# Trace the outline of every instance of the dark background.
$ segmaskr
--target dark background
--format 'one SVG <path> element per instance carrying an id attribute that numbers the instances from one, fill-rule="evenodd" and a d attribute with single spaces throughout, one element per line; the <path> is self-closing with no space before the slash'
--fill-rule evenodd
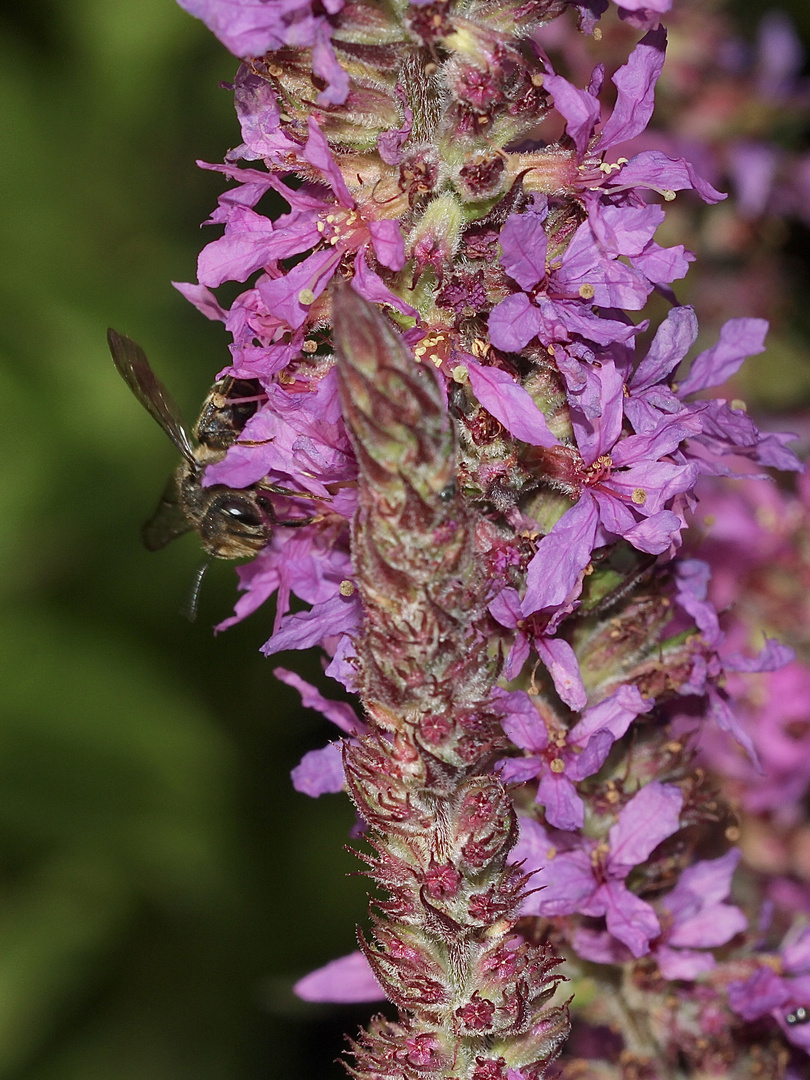
<path id="1" fill-rule="evenodd" d="M 154 556 L 141 549 L 138 533 L 178 455 L 119 380 L 105 347 L 108 324 L 138 339 L 192 421 L 214 374 L 227 360 L 225 330 L 203 318 L 170 287 L 169 280 L 194 280 L 201 222 L 214 206 L 222 179 L 194 167 L 195 158 L 216 162 L 239 138 L 230 95 L 217 84 L 232 77 L 237 63 L 205 28 L 167 0 L 56 0 L 0 5 L 0 130 L 3 192 L 0 213 L 2 511 L 0 521 L 0 1080 L 234 1080 L 338 1078 L 342 1031 L 355 1029 L 371 1010 L 308 1005 L 295 1000 L 289 986 L 299 975 L 353 948 L 353 926 L 365 913 L 364 885 L 343 846 L 353 818 L 346 799 L 332 795 L 315 802 L 293 791 L 288 772 L 304 752 L 332 735 L 322 718 L 302 708 L 257 650 L 271 632 L 269 608 L 215 639 L 210 626 L 228 615 L 236 592 L 233 566 L 215 564 L 204 584 L 199 620 L 192 626 L 177 615 L 200 559 L 191 536 Z M 739 6 L 749 30 L 767 4 L 748 2 Z M 281 658 L 317 679 L 317 658 Z M 791 5 L 805 35 L 810 27 L 807 6 Z"/>

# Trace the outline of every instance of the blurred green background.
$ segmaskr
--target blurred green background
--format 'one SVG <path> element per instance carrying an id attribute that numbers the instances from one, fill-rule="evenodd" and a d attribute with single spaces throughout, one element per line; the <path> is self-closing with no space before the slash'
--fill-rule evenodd
<path id="1" fill-rule="evenodd" d="M 177 614 L 200 558 L 191 536 L 155 556 L 140 548 L 139 526 L 151 512 L 177 455 L 113 369 L 104 340 L 108 324 L 138 339 L 192 420 L 215 372 L 227 359 L 225 331 L 204 319 L 170 287 L 170 279 L 193 280 L 202 222 L 215 204 L 221 178 L 195 168 L 195 158 L 216 161 L 239 139 L 230 95 L 217 84 L 232 77 L 237 65 L 206 29 L 167 0 L 41 0 L 0 6 L 2 183 L 0 214 L 2 513 L 0 517 L 0 686 L 0 1080 L 232 1080 L 338 1078 L 342 1032 L 354 1030 L 370 1010 L 304 1005 L 289 992 L 293 979 L 353 947 L 353 926 L 365 911 L 364 885 L 343 846 L 353 817 L 345 799 L 333 796 L 314 802 L 292 790 L 288 769 L 329 735 L 327 724 L 276 681 L 258 649 L 270 634 L 272 613 L 268 609 L 216 639 L 210 626 L 229 614 L 236 591 L 233 567 L 215 564 L 204 584 L 199 620 L 191 626 Z M 316 657 L 288 660 L 315 679 Z M 765 4 L 746 4 L 748 22 Z"/>
<path id="2" fill-rule="evenodd" d="M 343 849 L 353 817 L 345 799 L 334 795 L 316 802 L 293 791 L 288 772 L 304 752 L 333 736 L 317 713 L 302 711 L 294 693 L 278 683 L 258 649 L 271 633 L 270 609 L 215 639 L 210 627 L 230 613 L 236 590 L 233 564 L 213 565 L 204 584 L 199 620 L 192 626 L 178 614 L 201 556 L 194 536 L 151 556 L 140 545 L 140 525 L 154 507 L 178 454 L 124 386 L 106 350 L 108 324 L 140 341 L 191 421 L 227 353 L 225 329 L 202 318 L 168 283 L 194 279 L 200 229 L 222 185 L 219 177 L 195 168 L 195 158 L 217 161 L 239 138 L 230 95 L 217 84 L 233 77 L 236 63 L 206 29 L 168 0 L 64 0 L 3 7 L 0 69 L 3 195 L 0 213 L 2 512 L 0 516 L 0 1077 L 4 1080 L 158 1080 L 343 1076 L 336 1063 L 344 1030 L 354 1030 L 369 1012 L 300 1004 L 289 991 L 295 977 L 354 947 L 354 925 L 365 909 L 363 883 L 346 875 L 356 863 Z"/>

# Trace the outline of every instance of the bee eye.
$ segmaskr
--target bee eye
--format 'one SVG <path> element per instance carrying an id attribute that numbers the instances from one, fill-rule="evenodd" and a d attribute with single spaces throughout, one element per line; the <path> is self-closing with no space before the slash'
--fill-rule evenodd
<path id="1" fill-rule="evenodd" d="M 235 497 L 231 497 L 220 501 L 219 510 L 241 524 L 259 527 L 262 523 L 262 517 L 254 506 L 246 500 Z"/>
<path id="2" fill-rule="evenodd" d="M 799 1006 L 785 1016 L 785 1021 L 787 1025 L 794 1026 L 804 1024 L 810 1021 L 810 1011 L 803 1006 Z"/>

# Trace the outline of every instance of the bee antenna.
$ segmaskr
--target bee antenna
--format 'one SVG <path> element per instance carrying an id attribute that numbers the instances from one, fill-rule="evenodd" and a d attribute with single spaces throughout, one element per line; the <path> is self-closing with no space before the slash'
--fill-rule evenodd
<path id="1" fill-rule="evenodd" d="M 195 574 L 186 598 L 180 609 L 180 613 L 191 622 L 195 622 L 198 612 L 199 599 L 203 579 L 211 564 L 211 556 L 200 565 Z"/>

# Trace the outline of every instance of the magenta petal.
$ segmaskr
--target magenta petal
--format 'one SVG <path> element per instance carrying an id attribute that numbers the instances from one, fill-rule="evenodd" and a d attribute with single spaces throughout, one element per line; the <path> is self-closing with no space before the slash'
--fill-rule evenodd
<path id="1" fill-rule="evenodd" d="M 660 382 L 671 373 L 685 356 L 697 337 L 698 327 L 696 315 L 692 307 L 684 306 L 672 309 L 665 320 L 660 324 L 646 356 L 638 366 L 630 381 L 631 389 L 636 393 Z"/>
<path id="2" fill-rule="evenodd" d="M 704 860 L 694 864 L 683 871 L 676 886 L 662 901 L 662 906 L 671 912 L 677 920 L 683 914 L 690 916 L 703 907 L 720 903 L 728 897 L 731 887 L 732 877 L 741 857 L 740 849 L 731 849 L 722 857 L 712 860 Z"/>
<path id="3" fill-rule="evenodd" d="M 763 966 L 743 982 L 733 982 L 728 985 L 728 999 L 730 1007 L 746 1020 L 754 1020 L 786 1004 L 790 999 L 790 993 L 785 980 L 769 967 Z"/>
<path id="4" fill-rule="evenodd" d="M 340 261 L 340 253 L 331 249 L 313 252 L 303 261 L 288 271 L 282 278 L 260 280 L 256 287 L 267 310 L 286 322 L 291 328 L 296 329 L 306 321 L 312 299 L 305 305 L 300 298 L 302 293 L 311 293 L 313 298 L 317 298 L 328 285 Z"/>
<path id="5" fill-rule="evenodd" d="M 522 615 L 519 595 L 515 589 L 509 588 L 502 588 L 490 603 L 488 609 L 493 617 L 504 627 L 515 629 Z"/>
<path id="6" fill-rule="evenodd" d="M 634 867 L 644 862 L 659 843 L 679 830 L 683 795 L 678 787 L 654 781 L 642 788 L 620 811 L 616 824 L 612 826 L 609 833 L 610 845 L 609 865 L 612 873 L 627 873 Z"/>
<path id="7" fill-rule="evenodd" d="M 211 321 L 225 321 L 227 317 L 227 311 L 223 309 L 212 292 L 207 287 L 198 284 L 179 282 L 172 282 L 173 286 L 191 303 Z"/>
<path id="8" fill-rule="evenodd" d="M 573 139 L 580 159 L 585 153 L 589 140 L 600 117 L 600 99 L 583 90 L 579 90 L 561 76 L 545 74 L 543 78 L 543 86 L 552 96 L 556 110 L 562 115 L 566 122 L 566 132 Z"/>
<path id="9" fill-rule="evenodd" d="M 578 448 L 586 466 L 590 465 L 601 455 L 610 453 L 620 436 L 624 414 L 624 382 L 622 376 L 612 361 L 603 361 L 600 367 L 586 366 L 586 376 L 583 387 L 576 391 L 569 385 L 569 405 Z"/>
<path id="10" fill-rule="evenodd" d="M 561 638 L 536 637 L 534 644 L 540 657 L 550 674 L 556 690 L 560 697 L 572 710 L 577 711 L 583 708 L 587 702 L 587 695 L 582 680 L 577 659 L 570 644 Z"/>
<path id="11" fill-rule="evenodd" d="M 738 907 L 728 904 L 721 903 L 708 906 L 690 918 L 678 923 L 673 929 L 668 938 L 669 945 L 694 948 L 714 948 L 725 944 L 738 933 L 745 931 L 748 926 L 748 919 Z"/>
<path id="12" fill-rule="evenodd" d="M 539 888 L 538 892 L 528 896 L 521 909 L 524 914 L 532 914 L 550 917 L 578 912 L 593 892 L 595 885 L 590 856 L 587 851 L 579 850 L 556 855 L 544 863 L 531 878 L 532 887 Z M 527 864 L 525 870 L 535 869 Z"/>
<path id="13" fill-rule="evenodd" d="M 567 831 L 573 831 L 582 828 L 584 821 L 584 805 L 573 783 L 564 775 L 559 775 L 549 772 L 544 772 L 539 783 L 535 802 L 544 807 L 547 821 L 556 828 Z"/>
<path id="14" fill-rule="evenodd" d="M 290 254 L 284 234 L 276 231 L 271 221 L 247 207 L 237 207 L 232 210 L 223 236 L 205 246 L 200 253 L 197 264 L 197 277 L 202 284 L 214 288 L 229 280 L 244 282 L 256 269 L 271 263 L 275 259 Z M 304 240 L 302 250 L 317 242 L 318 236 L 313 224 L 309 230 L 311 234 L 309 241 Z M 283 241 L 279 252 L 279 239 Z"/>
<path id="15" fill-rule="evenodd" d="M 349 91 L 349 76 L 339 63 L 331 41 L 331 25 L 325 20 L 320 20 L 315 30 L 312 55 L 312 65 L 313 73 L 325 81 L 327 85 L 318 95 L 317 100 L 318 105 L 341 104 L 347 99 Z"/>
<path id="16" fill-rule="evenodd" d="M 316 687 L 306 681 L 296 673 L 277 666 L 273 672 L 276 678 L 297 690 L 301 696 L 302 706 L 319 712 L 347 734 L 355 734 L 367 730 L 365 724 L 361 721 L 353 707 L 349 703 L 330 700 L 323 697 Z"/>
<path id="17" fill-rule="evenodd" d="M 304 1000 L 322 1002 L 359 1002 L 385 1000 L 385 995 L 363 954 L 357 951 L 335 960 L 303 977 L 293 988 L 296 995 Z"/>
<path id="18" fill-rule="evenodd" d="M 522 690 L 508 691 L 497 688 L 493 693 L 492 698 L 506 714 L 502 724 L 504 732 L 515 745 L 525 750 L 536 751 L 544 749 L 548 743 L 548 732 L 536 707 L 529 694 Z"/>
<path id="19" fill-rule="evenodd" d="M 492 309 L 488 318 L 488 326 L 492 344 L 497 348 L 517 352 L 524 348 L 540 331 L 545 324 L 541 311 L 532 304 L 528 296 L 521 292 L 507 297 Z"/>
<path id="20" fill-rule="evenodd" d="M 554 852 L 554 847 L 546 830 L 533 818 L 520 817 L 519 822 L 520 832 L 518 842 L 512 850 L 508 860 L 513 863 L 524 863 L 526 872 L 531 873 L 545 865 L 549 858 L 549 852 Z"/>
<path id="21" fill-rule="evenodd" d="M 274 161 L 279 153 L 300 150 L 279 128 L 280 111 L 274 88 L 264 80 L 252 73 L 247 65 L 243 65 L 238 72 L 235 81 L 235 107 L 240 123 L 244 144 L 239 151 L 240 156 L 251 159 L 265 158 Z"/>
<path id="22" fill-rule="evenodd" d="M 525 634 L 521 632 L 515 636 L 514 642 L 510 650 L 505 663 L 503 673 L 504 678 L 508 680 L 518 677 L 529 657 L 531 649 L 529 640 Z"/>
<path id="23" fill-rule="evenodd" d="M 601 768 L 608 756 L 615 740 L 613 735 L 609 731 L 603 730 L 595 733 L 588 741 L 580 754 L 569 752 L 566 756 L 566 769 L 565 773 L 571 780 L 578 781 L 594 774 Z"/>
<path id="24" fill-rule="evenodd" d="M 202 20 L 233 54 L 240 57 L 256 56 L 278 48 L 284 43 L 285 31 L 285 16 L 311 8 L 311 0 L 291 0 L 278 4 L 269 4 L 261 0 L 179 0 L 180 6 L 196 17 Z"/>
<path id="25" fill-rule="evenodd" d="M 794 660 L 796 655 L 794 650 L 776 640 L 766 638 L 765 644 L 761 652 L 752 658 L 739 653 L 730 654 L 724 657 L 724 667 L 728 670 L 732 670 L 740 672 L 763 672 L 779 670 Z"/>
<path id="26" fill-rule="evenodd" d="M 680 543 L 680 531 L 683 526 L 683 522 L 677 515 L 670 511 L 662 511 L 657 514 L 645 520 L 622 534 L 638 550 L 653 554 L 662 554 L 673 544 Z"/>
<path id="27" fill-rule="evenodd" d="M 395 271 L 399 271 L 405 264 L 404 242 L 400 226 L 396 220 L 384 219 L 379 221 L 368 221 L 368 229 L 372 238 L 372 247 L 377 258 L 381 264 Z"/>
<path id="28" fill-rule="evenodd" d="M 531 210 L 524 213 L 511 215 L 503 225 L 499 238 L 499 242 L 502 248 L 501 263 L 508 274 L 524 289 L 529 290 L 546 276 L 546 265 L 547 236 L 543 224 L 546 214 L 544 207 L 540 212 Z"/>
<path id="29" fill-rule="evenodd" d="M 759 773 L 764 773 L 758 754 L 752 739 L 735 715 L 733 710 L 728 703 L 712 685 L 708 690 L 709 707 L 708 713 L 717 723 L 720 728 L 733 736 L 736 740 L 746 751 L 751 762 Z"/>
<path id="30" fill-rule="evenodd" d="M 598 489 L 590 493 L 599 510 L 599 522 L 602 530 L 612 538 L 625 535 L 638 525 L 638 512 L 634 513 L 623 499 L 608 491 Z"/>
<path id="31" fill-rule="evenodd" d="M 473 390 L 480 403 L 517 439 L 532 445 L 546 447 L 559 445 L 559 440 L 550 432 L 544 415 L 524 388 L 518 385 L 508 373 L 499 369 L 480 365 L 468 356 L 465 363 Z"/>
<path id="32" fill-rule="evenodd" d="M 383 161 L 389 165 L 399 165 L 403 159 L 402 148 L 410 135 L 413 127 L 413 112 L 408 104 L 406 94 L 398 89 L 403 113 L 403 125 L 397 129 L 391 129 L 378 136 L 377 143 L 378 150 Z"/>
<path id="33" fill-rule="evenodd" d="M 320 171 L 334 193 L 340 205 L 346 207 L 355 207 L 355 202 L 348 189 L 327 142 L 316 120 L 311 114 L 308 118 L 308 139 L 302 157 Z"/>
<path id="34" fill-rule="evenodd" d="M 364 249 L 360 249 L 357 254 L 354 261 L 354 276 L 351 281 L 352 287 L 361 296 L 373 303 L 384 304 L 393 308 L 410 317 L 418 319 L 419 315 L 418 311 L 397 295 L 391 291 L 379 275 L 369 267 Z"/>
<path id="35" fill-rule="evenodd" d="M 662 247 L 653 241 L 645 249 L 634 256 L 632 261 L 637 270 L 644 274 L 649 281 L 658 285 L 669 284 L 686 276 L 690 264 L 696 257 L 682 245 L 676 245 L 666 248 Z"/>
<path id="36" fill-rule="evenodd" d="M 610 190 L 639 187 L 662 191 L 694 190 L 706 202 L 712 204 L 727 198 L 727 195 L 718 191 L 699 175 L 691 163 L 682 158 L 672 159 L 660 150 L 642 151 L 633 157 L 621 170 L 608 178 L 605 186 Z"/>
<path id="37" fill-rule="evenodd" d="M 535 779 L 543 766 L 542 760 L 536 757 L 526 758 L 509 758 L 498 763 L 500 776 L 504 784 L 522 784 Z"/>
<path id="38" fill-rule="evenodd" d="M 748 357 L 764 352 L 768 324 L 766 320 L 753 318 L 740 318 L 727 321 L 721 329 L 719 341 L 715 346 L 699 354 L 693 362 L 688 375 L 679 388 L 679 396 L 683 396 L 719 385 L 738 371 L 743 361 Z"/>
<path id="39" fill-rule="evenodd" d="M 349 634 L 344 634 L 340 639 L 329 664 L 324 671 L 325 675 L 339 683 L 350 693 L 355 694 L 359 693 L 357 686 L 358 676 L 358 667 L 356 650 Z"/>
<path id="40" fill-rule="evenodd" d="M 708 598 L 708 587 L 712 572 L 705 562 L 695 559 L 681 559 L 675 568 L 675 579 L 677 587 L 676 599 L 678 604 L 693 618 L 698 628 L 710 644 L 715 645 L 719 644 L 722 635 L 719 626 L 719 617 L 714 605 Z"/>
<path id="41" fill-rule="evenodd" d="M 652 288 L 646 276 L 632 266 L 618 260 L 618 255 L 636 253 L 639 249 L 639 235 L 638 222 L 649 217 L 653 207 L 639 213 L 637 208 L 622 208 L 624 220 L 613 221 L 610 228 L 599 230 L 603 235 L 596 235 L 600 217 L 594 215 L 580 225 L 565 253 L 555 279 L 559 286 L 575 293 L 584 287 L 592 291 L 593 303 L 602 306 L 641 310 Z M 630 251 L 617 250 L 619 245 L 628 247 Z M 610 239 L 606 239 L 605 233 L 610 233 Z"/>
<path id="42" fill-rule="evenodd" d="M 786 972 L 797 973 L 810 971 L 810 927 L 806 927 L 791 944 L 784 946 L 782 953 L 783 962 Z"/>
<path id="43" fill-rule="evenodd" d="M 657 229 L 664 222 L 665 214 L 662 208 L 652 203 L 642 206 L 624 206 L 600 205 L 589 219 L 594 236 L 603 251 L 613 255 L 637 256 L 647 249 Z M 616 270 L 622 269 L 622 264 L 610 267 Z M 583 231 L 580 225 L 578 232 Z"/>
<path id="44" fill-rule="evenodd" d="M 668 12 L 671 8 L 672 4 L 672 0 L 617 0 L 620 11 L 641 12 L 648 12 L 660 14 Z"/>
<path id="45" fill-rule="evenodd" d="M 618 942 L 613 936 L 606 932 L 580 927 L 574 933 L 571 943 L 577 956 L 595 963 L 621 965 L 630 962 L 632 958 L 625 946 Z"/>
<path id="46" fill-rule="evenodd" d="M 523 602 L 523 615 L 527 616 L 539 610 L 561 604 L 573 589 L 580 575 L 590 560 L 598 523 L 598 511 L 592 496 L 584 491 L 576 504 L 563 514 L 550 533 L 541 540 L 527 571 L 527 587 Z"/>
<path id="47" fill-rule="evenodd" d="M 712 953 L 689 950 L 672 949 L 664 944 L 655 948 L 655 958 L 662 976 L 668 980 L 694 980 L 700 975 L 711 970 L 717 965 Z"/>
<path id="48" fill-rule="evenodd" d="M 613 695 L 586 711 L 581 719 L 571 731 L 569 737 L 570 741 L 580 743 L 598 731 L 607 730 L 616 740 L 624 735 L 633 719 L 640 714 L 649 711 L 654 701 L 644 699 L 634 685 L 621 685 Z"/>
<path id="49" fill-rule="evenodd" d="M 343 633 L 356 629 L 360 624 L 362 617 L 362 609 L 358 596 L 347 598 L 336 595 L 327 601 L 314 605 L 311 611 L 295 613 L 284 618 L 279 629 L 261 649 L 266 657 L 287 649 L 303 649 L 318 644 L 326 637 Z"/>
<path id="50" fill-rule="evenodd" d="M 658 936 L 661 931 L 660 924 L 653 908 L 627 889 L 622 881 L 610 881 L 599 889 L 599 897 L 603 905 L 608 929 L 612 935 L 628 947 L 633 955 L 638 958 L 648 953 L 650 940 Z"/>
<path id="51" fill-rule="evenodd" d="M 619 91 L 613 112 L 601 132 L 600 147 L 602 151 L 617 143 L 633 138 L 643 132 L 649 122 L 654 106 L 654 89 L 663 66 L 666 46 L 666 31 L 661 27 L 646 34 L 629 58 L 628 62 L 617 71 L 612 80 Z M 641 7 L 657 9 L 653 0 L 645 0 L 637 3 L 628 1 L 621 6 L 634 9 Z"/>
<path id="52" fill-rule="evenodd" d="M 324 747 L 306 753 L 299 763 L 291 772 L 293 787 L 299 792 L 315 798 L 323 794 L 340 792 L 344 786 L 344 773 L 340 739 Z"/>

